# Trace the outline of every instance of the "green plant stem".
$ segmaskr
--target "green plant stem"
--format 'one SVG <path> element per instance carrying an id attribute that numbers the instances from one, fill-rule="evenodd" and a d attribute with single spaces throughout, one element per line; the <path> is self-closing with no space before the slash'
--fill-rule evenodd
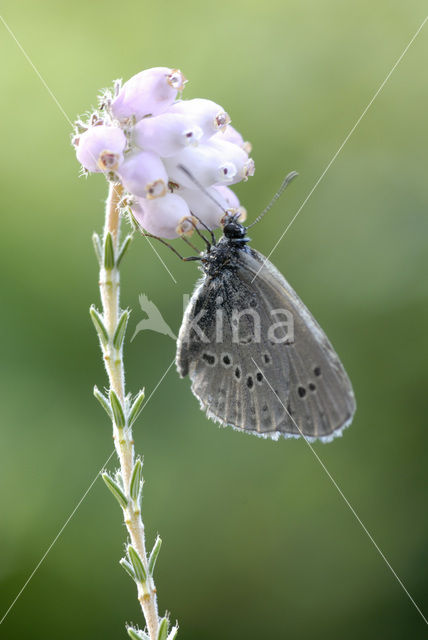
<path id="1" fill-rule="evenodd" d="M 123 428 L 118 428 L 113 420 L 113 436 L 115 448 L 119 459 L 124 492 L 129 504 L 123 511 L 125 523 L 133 546 L 139 555 L 148 576 L 147 583 L 137 583 L 139 601 L 141 605 L 146 622 L 149 635 L 151 640 L 156 640 L 159 626 L 156 592 L 153 580 L 149 573 L 144 530 L 140 506 L 131 499 L 130 490 L 130 484 L 134 463 L 134 444 L 131 427 L 127 425 Z M 104 361 L 110 384 L 110 390 L 114 391 L 124 408 L 126 404 L 124 367 L 122 346 L 118 349 L 113 346 L 113 337 L 116 330 L 120 314 L 120 275 L 116 263 L 110 270 L 101 265 L 99 282 L 104 322 L 109 338 L 108 343 L 102 348 Z M 115 256 L 118 255 L 120 228 L 120 218 L 118 204 L 122 194 L 122 185 L 110 183 L 106 211 L 103 247 L 108 233 L 112 236 Z"/>

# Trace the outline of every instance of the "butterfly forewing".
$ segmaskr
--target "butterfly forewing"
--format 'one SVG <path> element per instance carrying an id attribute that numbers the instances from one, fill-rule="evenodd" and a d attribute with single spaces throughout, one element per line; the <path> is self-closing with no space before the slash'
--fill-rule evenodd
<path id="1" fill-rule="evenodd" d="M 287 394 L 289 375 L 288 359 L 283 357 L 283 346 L 278 344 L 267 345 L 260 338 L 269 320 L 265 307 L 261 305 L 250 285 L 236 277 L 236 273 L 229 270 L 223 270 L 220 276 L 206 279 L 196 290 L 186 311 L 178 341 L 177 363 L 180 374 L 190 376 L 193 392 L 199 399 L 202 407 L 210 417 L 224 424 L 260 434 L 276 434 L 277 426 L 286 418 L 286 410 L 279 402 L 271 402 L 271 393 L 267 394 L 264 377 L 257 363 L 264 362 L 274 378 L 281 381 L 281 393 Z M 192 319 L 197 317 L 204 336 L 190 328 Z"/>
<path id="2" fill-rule="evenodd" d="M 355 410 L 355 401 L 350 382 L 338 357 L 322 330 L 282 275 L 258 252 L 246 249 L 235 253 L 232 259 L 213 274 L 206 275 L 194 292 L 184 317 L 178 341 L 177 364 L 181 376 L 190 375 L 192 390 L 209 416 L 223 424 L 260 435 L 275 437 L 286 435 L 328 439 L 349 423 Z"/>

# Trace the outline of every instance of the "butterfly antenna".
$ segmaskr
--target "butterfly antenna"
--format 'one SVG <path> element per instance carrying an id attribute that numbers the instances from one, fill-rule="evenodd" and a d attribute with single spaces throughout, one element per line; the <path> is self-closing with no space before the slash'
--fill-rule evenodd
<path id="1" fill-rule="evenodd" d="M 273 197 L 268 205 L 261 213 L 251 224 L 246 227 L 246 230 L 250 228 L 260 221 L 268 211 L 272 208 L 275 203 L 280 197 L 288 185 L 294 178 L 298 176 L 298 174 L 296 171 L 292 171 L 285 177 L 279 189 Z"/>

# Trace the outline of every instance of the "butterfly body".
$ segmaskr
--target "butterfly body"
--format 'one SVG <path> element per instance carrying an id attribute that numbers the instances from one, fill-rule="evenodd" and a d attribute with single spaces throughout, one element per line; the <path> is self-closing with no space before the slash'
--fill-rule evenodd
<path id="1" fill-rule="evenodd" d="M 355 400 L 350 381 L 336 353 L 319 325 L 279 271 L 263 256 L 249 246 L 245 227 L 233 219 L 223 227 L 223 237 L 206 251 L 201 260 L 203 275 L 192 296 L 184 316 L 177 343 L 177 368 L 182 377 L 189 375 L 193 391 L 208 416 L 214 420 L 242 431 L 269 438 L 305 436 L 310 439 L 330 440 L 337 435 L 351 422 L 355 409 Z"/>

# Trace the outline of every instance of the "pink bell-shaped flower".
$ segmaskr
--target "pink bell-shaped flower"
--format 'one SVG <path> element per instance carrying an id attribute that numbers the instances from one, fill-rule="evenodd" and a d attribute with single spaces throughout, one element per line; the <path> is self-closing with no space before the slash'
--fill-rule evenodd
<path id="1" fill-rule="evenodd" d="M 119 167 L 123 160 L 123 154 L 126 144 L 126 138 L 121 128 L 104 125 L 97 125 L 90 128 L 80 135 L 75 137 L 73 141 L 76 148 L 76 154 L 78 161 L 82 164 L 84 168 L 91 172 L 102 172 L 115 171 Z"/>
<path id="2" fill-rule="evenodd" d="M 186 231 L 186 229 L 181 229 L 180 226 L 186 218 L 190 217 L 190 210 L 185 200 L 178 195 L 173 193 L 169 193 L 163 197 L 153 200 L 149 200 L 138 198 L 131 206 L 131 210 L 135 219 L 141 227 L 151 234 L 165 238 L 175 238 L 180 236 L 182 231 Z"/>
<path id="3" fill-rule="evenodd" d="M 137 196 L 152 199 L 164 196 L 167 192 L 168 176 L 164 165 L 162 161 L 157 155 L 150 151 L 141 151 L 127 155 L 124 161 L 118 170 L 118 174 L 125 189 L 130 193 Z"/>
<path id="4" fill-rule="evenodd" d="M 128 80 L 121 88 L 116 98 L 112 101 L 111 110 L 114 117 L 122 122 L 133 118 L 137 121 L 148 115 L 158 115 L 167 109 L 175 101 L 178 91 L 182 91 L 186 80 L 179 70 L 162 67 L 155 67 L 138 73 Z"/>
<path id="5" fill-rule="evenodd" d="M 203 136 L 203 132 L 199 125 L 194 123 L 191 117 L 181 114 L 163 113 L 157 116 L 143 119 L 134 126 L 133 131 L 133 142 L 142 149 L 154 152 L 163 157 L 169 157 L 179 152 L 188 145 L 196 145 Z"/>

